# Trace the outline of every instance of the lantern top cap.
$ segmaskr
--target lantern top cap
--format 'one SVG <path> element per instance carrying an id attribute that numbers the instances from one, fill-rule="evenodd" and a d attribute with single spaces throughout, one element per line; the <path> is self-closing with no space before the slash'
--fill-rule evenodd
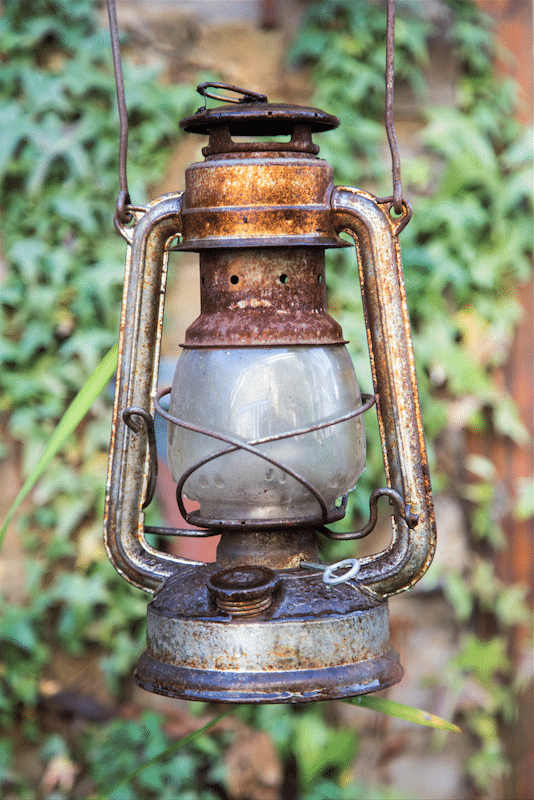
<path id="1" fill-rule="evenodd" d="M 319 109 L 290 104 L 268 103 L 266 96 L 226 84 L 215 83 L 207 83 L 198 85 L 197 91 L 205 97 L 229 101 L 230 104 L 212 108 L 202 107 L 193 115 L 181 120 L 180 127 L 187 132 L 207 135 L 215 127 L 227 126 L 231 136 L 268 136 L 291 135 L 297 125 L 308 126 L 312 132 L 324 132 L 338 127 L 339 122 L 338 118 Z M 241 95 L 240 99 L 224 96 L 208 91 L 208 87 L 220 88 Z"/>

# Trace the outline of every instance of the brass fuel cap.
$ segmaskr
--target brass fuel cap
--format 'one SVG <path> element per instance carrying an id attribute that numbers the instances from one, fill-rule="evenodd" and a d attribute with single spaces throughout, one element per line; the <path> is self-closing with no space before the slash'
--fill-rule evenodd
<path id="1" fill-rule="evenodd" d="M 210 592 L 215 599 L 218 609 L 234 616 L 250 616 L 262 612 L 271 605 L 274 592 L 279 582 L 277 575 L 273 570 L 263 566 L 247 566 L 241 565 L 214 573 L 208 580 L 208 585 Z"/>

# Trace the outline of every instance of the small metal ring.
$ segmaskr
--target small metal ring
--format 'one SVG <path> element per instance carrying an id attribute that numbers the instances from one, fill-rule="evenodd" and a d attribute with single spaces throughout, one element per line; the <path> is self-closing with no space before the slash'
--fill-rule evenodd
<path id="1" fill-rule="evenodd" d="M 125 226 L 133 220 L 133 214 L 128 208 L 131 204 L 130 196 L 127 190 L 121 189 L 118 194 L 116 206 L 116 211 L 119 221 Z"/>
<path id="2" fill-rule="evenodd" d="M 267 96 L 250 90 L 243 89 L 233 85 L 217 82 L 202 82 L 197 87 L 197 92 L 206 98 L 210 98 L 215 100 L 237 104 L 242 104 L 252 102 L 267 103 Z M 208 88 L 216 88 L 241 94 L 242 98 L 236 98 L 224 96 L 207 91 Z"/>
<path id="3" fill-rule="evenodd" d="M 391 215 L 391 209 L 397 213 L 395 205 L 395 196 L 376 198 L 377 205 L 382 206 L 391 225 L 393 226 L 395 235 L 399 235 L 409 222 L 412 215 L 412 209 L 411 205 L 406 199 L 402 198 L 401 205 L 401 216 L 395 217 Z"/>
<path id="4" fill-rule="evenodd" d="M 322 578 L 324 584 L 331 585 L 335 585 L 347 582 L 356 576 L 360 570 L 361 564 L 359 560 L 355 558 L 348 558 L 327 566 L 324 571 Z M 350 565 L 350 569 L 344 574 L 334 577 L 332 573 L 336 570 Z"/>

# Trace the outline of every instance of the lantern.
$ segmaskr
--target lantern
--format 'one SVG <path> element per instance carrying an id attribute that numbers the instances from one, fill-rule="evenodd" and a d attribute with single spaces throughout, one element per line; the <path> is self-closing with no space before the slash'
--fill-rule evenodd
<path id="1" fill-rule="evenodd" d="M 362 190 L 334 186 L 331 166 L 321 159 L 312 136 L 337 127 L 339 119 L 316 108 L 269 103 L 265 95 L 220 83 L 199 84 L 206 105 L 180 123 L 186 133 L 207 137 L 203 162 L 188 167 L 184 192 L 164 195 L 142 208 L 130 204 L 126 180 L 127 123 L 114 1 L 108 0 L 121 123 L 120 172 L 121 184 L 114 224 L 128 243 L 105 515 L 105 542 L 111 562 L 128 582 L 156 595 L 148 606 L 147 647 L 135 672 L 135 681 L 147 690 L 173 697 L 223 702 L 302 702 L 358 695 L 391 686 L 403 676 L 398 656 L 389 642 L 387 597 L 411 588 L 429 568 L 435 547 L 434 515 L 398 238 L 412 212 L 402 196 L 392 113 L 394 1 L 388 0 L 386 123 L 393 161 L 394 194 L 382 200 Z M 341 327 L 325 312 L 325 249 L 349 246 L 340 233 L 350 234 L 356 247 L 373 382 L 373 394 L 361 394 Z M 171 387 L 157 388 L 157 381 L 167 267 L 170 250 L 199 252 L 201 313 L 187 330 Z M 344 517 L 349 490 L 354 488 L 366 462 L 363 413 L 376 404 L 387 485 L 371 493 L 369 522 L 359 531 L 335 533 L 326 526 Z M 145 525 L 144 510 L 151 501 L 158 476 L 154 414 L 168 420 L 168 454 L 179 510 L 192 529 L 153 528 Z M 390 501 L 392 537 L 388 547 L 374 555 L 325 565 L 319 558 L 318 537 L 358 540 L 371 533 L 377 521 L 377 501 L 383 495 Z M 150 547 L 145 534 L 199 537 L 221 535 L 215 563 L 204 563 L 170 555 Z M 184 495 L 197 503 L 197 511 L 186 511 Z M 207 98 L 225 103 L 208 109 Z M 168 411 L 160 401 L 170 394 Z"/>
<path id="2" fill-rule="evenodd" d="M 180 123 L 185 132 L 208 136 L 203 161 L 187 168 L 185 192 L 161 196 L 145 209 L 132 208 L 133 229 L 117 223 L 128 244 L 106 513 L 106 545 L 113 564 L 130 583 L 157 595 L 148 606 L 147 647 L 134 676 L 142 688 L 174 697 L 227 702 L 297 702 L 357 695 L 397 683 L 403 672 L 389 641 L 387 597 L 411 587 L 427 571 L 435 543 L 432 505 L 398 239 L 411 211 L 404 202 L 400 217 L 392 214 L 393 198 L 381 202 L 367 192 L 333 185 L 331 168 L 318 154 L 312 135 L 336 127 L 338 119 L 318 109 L 269 103 L 264 96 L 221 84 L 201 84 L 200 94 L 222 99 L 212 88 L 231 90 L 239 101 L 200 111 Z M 361 396 L 341 328 L 325 311 L 324 249 L 348 246 L 339 233 L 349 232 L 356 244 L 375 393 Z M 156 389 L 169 244 L 179 239 L 176 250 L 200 253 L 201 314 L 188 329 L 171 388 Z M 354 487 L 366 462 L 362 413 L 376 401 L 388 486 L 372 493 L 369 523 L 361 531 L 334 534 L 325 525 L 344 517 L 347 493 Z M 156 477 L 154 410 L 169 422 L 169 460 L 181 512 L 194 530 L 146 529 L 143 509 L 151 501 Z M 387 495 L 392 506 L 392 544 L 376 555 L 333 565 L 319 563 L 318 535 L 336 539 L 362 538 L 374 528 L 379 496 Z M 146 532 L 194 536 L 221 534 L 216 563 L 195 562 L 156 551 L 145 541 Z M 200 506 L 189 514 L 184 507 L 184 494 Z M 169 411 L 159 402 L 170 391 Z"/>

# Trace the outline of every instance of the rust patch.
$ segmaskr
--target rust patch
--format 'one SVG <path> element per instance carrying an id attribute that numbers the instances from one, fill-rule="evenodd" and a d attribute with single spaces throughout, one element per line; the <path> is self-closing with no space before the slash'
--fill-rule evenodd
<path id="1" fill-rule="evenodd" d="M 201 293 L 201 315 L 186 331 L 185 347 L 292 345 L 309 344 L 342 344 L 344 340 L 340 325 L 327 314 L 325 307 L 324 250 L 307 247 L 289 247 L 202 251 L 200 257 Z"/>

